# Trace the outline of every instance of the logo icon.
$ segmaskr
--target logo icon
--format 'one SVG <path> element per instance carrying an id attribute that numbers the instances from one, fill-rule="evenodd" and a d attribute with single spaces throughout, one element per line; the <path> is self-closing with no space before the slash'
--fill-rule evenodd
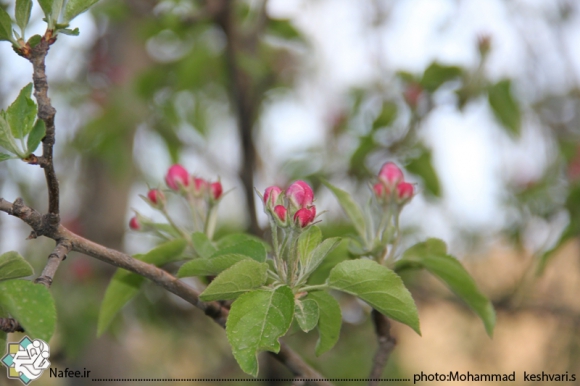
<path id="1" fill-rule="evenodd" d="M 13 379 L 18 379 L 26 385 L 40 377 L 45 369 L 51 365 L 48 359 L 50 354 L 50 349 L 47 343 L 40 339 L 32 340 L 26 336 L 18 343 L 9 343 L 7 346 L 7 354 L 3 357 L 1 361 L 8 369 L 8 378 Z"/>

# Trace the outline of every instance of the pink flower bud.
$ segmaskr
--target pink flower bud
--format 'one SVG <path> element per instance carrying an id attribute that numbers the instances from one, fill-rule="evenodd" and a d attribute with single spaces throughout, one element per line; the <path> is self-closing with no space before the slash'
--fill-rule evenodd
<path id="1" fill-rule="evenodd" d="M 310 186 L 306 182 L 299 180 L 291 184 L 286 191 L 286 195 L 292 204 L 294 206 L 298 208 L 305 208 L 311 205 L 313 201 L 313 192 Z"/>
<path id="2" fill-rule="evenodd" d="M 392 187 L 393 188 L 400 182 L 404 179 L 403 173 L 399 167 L 395 164 L 391 162 L 388 162 L 384 164 L 379 173 L 379 180 L 384 183 L 386 188 Z"/>
<path id="3" fill-rule="evenodd" d="M 264 204 L 270 207 L 271 208 L 275 206 L 279 196 L 281 194 L 281 190 L 279 187 L 275 186 L 270 186 L 265 189 L 263 197 L 264 203 Z M 270 203 L 267 202 L 270 200 Z"/>
<path id="4" fill-rule="evenodd" d="M 406 182 L 402 182 L 397 185 L 397 199 L 399 203 L 405 203 L 409 201 L 413 196 L 414 192 L 414 188 L 412 184 Z"/>
<path id="5" fill-rule="evenodd" d="M 273 211 L 278 219 L 283 223 L 285 223 L 287 214 L 287 210 L 284 206 L 280 205 L 278 205 L 274 207 Z"/>
<path id="6" fill-rule="evenodd" d="M 221 196 L 223 192 L 223 188 L 221 182 L 218 181 L 211 184 L 210 187 L 211 196 L 212 200 L 218 200 Z"/>
<path id="7" fill-rule="evenodd" d="M 190 178 L 189 174 L 185 168 L 178 164 L 174 164 L 176 165 L 171 166 L 168 171 L 165 179 L 168 187 L 175 191 L 179 190 L 181 186 L 185 187 L 189 185 Z"/>
<path id="8" fill-rule="evenodd" d="M 383 184 L 381 183 L 377 183 L 373 185 L 373 191 L 377 198 L 382 198 L 385 196 L 386 190 Z"/>
<path id="9" fill-rule="evenodd" d="M 411 83 L 405 88 L 403 95 L 405 100 L 414 111 L 417 107 L 420 99 L 423 92 L 423 88 L 419 84 L 415 83 Z"/>
<path id="10" fill-rule="evenodd" d="M 193 192 L 194 196 L 199 197 L 203 196 L 207 190 L 209 185 L 208 182 L 201 178 L 194 178 L 193 181 Z"/>
<path id="11" fill-rule="evenodd" d="M 315 221 L 314 220 L 316 216 L 316 207 L 314 206 L 312 206 L 309 208 L 311 212 L 311 221 Z"/>
<path id="12" fill-rule="evenodd" d="M 311 209 L 306 208 L 302 208 L 297 211 L 294 216 L 294 221 L 299 227 L 303 228 L 312 222 L 314 218 L 315 212 L 315 208 L 313 212 L 312 210 L 313 206 Z"/>
<path id="13" fill-rule="evenodd" d="M 141 225 L 138 220 L 137 217 L 138 216 L 135 216 L 131 218 L 129 222 L 129 227 L 133 230 L 137 231 L 141 229 Z"/>
<path id="14" fill-rule="evenodd" d="M 157 189 L 152 189 L 148 192 L 147 196 L 150 201 L 155 205 L 159 205 L 159 204 L 164 202 L 165 198 L 164 194 L 159 190 Z"/>
<path id="15" fill-rule="evenodd" d="M 481 56 L 484 57 L 489 53 L 491 46 L 491 36 L 489 35 L 479 35 L 477 39 L 478 50 L 479 50 Z"/>

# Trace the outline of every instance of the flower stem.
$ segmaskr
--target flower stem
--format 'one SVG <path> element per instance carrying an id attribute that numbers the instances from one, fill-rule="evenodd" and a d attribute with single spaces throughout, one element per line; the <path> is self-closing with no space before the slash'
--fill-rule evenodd
<path id="1" fill-rule="evenodd" d="M 312 291 L 325 289 L 329 288 L 327 283 L 323 283 L 325 284 L 314 285 L 306 286 L 299 289 L 298 292 L 308 292 Z"/>

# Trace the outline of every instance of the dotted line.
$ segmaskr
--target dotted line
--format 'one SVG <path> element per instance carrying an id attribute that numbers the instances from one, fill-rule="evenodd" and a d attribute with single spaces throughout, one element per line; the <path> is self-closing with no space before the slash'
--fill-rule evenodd
<path id="1" fill-rule="evenodd" d="M 289 382 L 298 380 L 302 381 L 311 382 L 327 381 L 332 382 L 350 381 L 361 382 L 377 381 L 382 382 L 410 382 L 410 379 L 398 379 L 376 378 L 296 378 L 280 379 L 258 378 L 238 378 L 240 379 L 233 378 L 227 379 L 215 378 L 182 378 L 126 378 L 122 379 L 91 379 L 91 381 L 98 382 L 245 382 L 262 382 L 266 381 L 275 382 Z"/>

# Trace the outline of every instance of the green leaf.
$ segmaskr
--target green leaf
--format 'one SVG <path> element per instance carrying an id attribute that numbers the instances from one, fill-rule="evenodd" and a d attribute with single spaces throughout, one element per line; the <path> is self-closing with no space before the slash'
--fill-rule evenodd
<path id="1" fill-rule="evenodd" d="M 458 77 L 462 74 L 462 68 L 455 66 L 448 66 L 442 65 L 434 61 L 425 71 L 422 78 L 420 82 L 421 86 L 426 90 L 430 92 L 433 92 L 443 84 Z"/>
<path id="2" fill-rule="evenodd" d="M 58 22 L 62 13 L 62 9 L 64 2 L 64 0 L 53 0 L 52 3 L 52 9 L 50 14 L 54 23 L 55 29 L 58 29 Z"/>
<path id="3" fill-rule="evenodd" d="M 229 268 L 240 261 L 251 258 L 247 256 L 239 254 L 227 254 L 208 258 L 201 258 L 195 259 L 186 263 L 181 266 L 177 274 L 177 277 L 203 276 L 214 276 Z"/>
<path id="4" fill-rule="evenodd" d="M 52 12 L 53 0 L 38 0 L 39 3 L 44 13 L 47 18 L 52 15 Z"/>
<path id="5" fill-rule="evenodd" d="M 141 260 L 147 263 L 152 264 L 157 266 L 161 266 L 170 262 L 182 260 L 183 259 L 182 255 L 185 248 L 187 244 L 185 240 L 181 239 L 175 239 L 161 244 L 150 251 L 146 254 L 142 256 Z"/>
<path id="6" fill-rule="evenodd" d="M 23 36 L 24 36 L 24 32 L 29 21 L 31 13 L 32 4 L 32 0 L 16 0 L 15 11 L 16 24 L 20 27 Z"/>
<path id="7" fill-rule="evenodd" d="M 14 137 L 18 139 L 23 138 L 32 130 L 35 122 L 37 111 L 37 107 L 33 100 L 30 97 L 32 90 L 32 83 L 28 83 L 20 92 L 16 99 L 8 108 L 6 112 L 6 118 Z"/>
<path id="8" fill-rule="evenodd" d="M 307 266 L 310 259 L 311 252 L 319 245 L 322 239 L 322 234 L 320 230 L 317 226 L 311 226 L 305 231 L 301 233 L 298 239 L 298 254 L 300 261 L 303 266 Z"/>
<path id="9" fill-rule="evenodd" d="M 0 162 L 8 160 L 13 158 L 14 157 L 8 154 L 0 153 Z"/>
<path id="10" fill-rule="evenodd" d="M 562 234 L 554 246 L 548 250 L 543 253 L 539 260 L 538 265 L 535 273 L 539 276 L 542 274 L 553 256 L 554 256 L 556 251 L 572 238 L 576 237 L 578 234 L 575 223 L 579 221 L 576 217 L 571 217 L 570 223 L 564 230 Z"/>
<path id="11" fill-rule="evenodd" d="M 38 147 L 40 143 L 45 136 L 46 132 L 46 128 L 45 124 L 43 120 L 38 119 L 35 124 L 27 139 L 27 150 L 28 154 L 32 154 Z"/>
<path id="12" fill-rule="evenodd" d="M 183 237 L 182 234 L 169 224 L 165 223 L 148 223 L 147 226 L 152 228 L 160 232 L 160 233 L 164 233 L 172 237 L 169 238 L 179 238 Z M 142 197 L 141 194 L 140 197 Z"/>
<path id="13" fill-rule="evenodd" d="M 0 282 L 0 305 L 14 318 L 19 322 L 26 331 L 27 335 L 33 338 L 38 338 L 48 342 L 52 336 L 55 330 L 56 320 L 56 311 L 53 299 L 48 289 L 41 284 L 34 284 L 33 282 L 25 280 L 8 280 Z"/>
<path id="14" fill-rule="evenodd" d="M 14 39 L 12 33 L 12 21 L 9 15 L 6 10 L 0 7 L 0 41 L 13 41 Z"/>
<path id="15" fill-rule="evenodd" d="M 406 168 L 409 172 L 421 177 L 424 182 L 425 190 L 427 191 L 436 197 L 441 197 L 441 189 L 439 179 L 432 163 L 431 151 L 425 148 L 422 148 L 419 157 L 410 160 Z"/>
<path id="16" fill-rule="evenodd" d="M 241 241 L 237 243 L 228 245 L 216 251 L 210 258 L 214 258 L 218 256 L 225 255 L 235 254 L 247 256 L 259 262 L 264 262 L 267 256 L 267 252 L 265 247 L 263 243 L 255 240 L 246 239 Z"/>
<path id="17" fill-rule="evenodd" d="M 212 243 L 209 239 L 204 233 L 198 232 L 194 232 L 191 237 L 193 243 L 193 247 L 198 256 L 203 258 L 207 258 L 214 254 L 216 250 Z"/>
<path id="18" fill-rule="evenodd" d="M 479 291 L 473 279 L 457 259 L 447 254 L 445 244 L 442 240 L 432 238 L 424 242 L 416 244 L 407 250 L 395 266 L 395 270 L 408 264 L 413 264 L 422 266 L 441 280 L 454 292 L 472 308 L 475 313 L 481 318 L 490 337 L 492 336 L 495 323 L 495 312 L 489 299 Z"/>
<path id="19" fill-rule="evenodd" d="M 86 11 L 93 5 L 99 1 L 97 0 L 68 0 L 68 1 L 65 7 L 63 18 L 66 23 L 70 22 L 72 20 L 77 16 L 82 13 Z"/>
<path id="20" fill-rule="evenodd" d="M 318 304 L 315 300 L 311 299 L 307 299 L 301 300 L 297 299 L 295 302 L 295 307 L 294 314 L 297 321 L 301 329 L 305 332 L 309 332 L 317 326 L 319 318 L 319 308 Z"/>
<path id="21" fill-rule="evenodd" d="M 238 244 L 245 241 L 252 240 L 263 244 L 267 248 L 268 246 L 266 242 L 259 238 L 255 236 L 244 233 L 232 233 L 234 234 L 229 234 L 219 239 L 216 243 L 218 249 L 222 249 L 232 245 Z"/>
<path id="22" fill-rule="evenodd" d="M 36 35 L 31 36 L 27 43 L 29 44 L 31 48 L 33 48 L 39 44 L 41 42 L 42 38 L 40 35 L 36 34 Z"/>
<path id="23" fill-rule="evenodd" d="M 340 307 L 336 299 L 331 295 L 324 291 L 316 291 L 308 294 L 307 299 L 311 299 L 317 302 L 319 309 L 319 319 L 318 324 L 319 338 L 315 350 L 316 355 L 319 356 L 331 349 L 335 345 L 339 338 L 342 321 L 342 317 Z"/>
<path id="24" fill-rule="evenodd" d="M 408 257 L 414 256 L 430 254 L 439 255 L 447 253 L 447 248 L 446 244 L 442 239 L 431 238 L 423 242 L 418 243 L 410 247 L 405 251 L 404 256 L 409 260 L 413 260 Z"/>
<path id="25" fill-rule="evenodd" d="M 243 371 L 255 377 L 258 375 L 258 365 L 257 356 L 258 352 L 265 350 L 278 353 L 280 349 L 279 338 L 287 332 L 292 322 L 294 309 L 294 297 L 290 288 L 285 285 L 274 290 L 257 290 L 242 295 L 232 304 L 226 324 L 226 331 L 228 339 L 232 347 L 233 354 Z"/>
<path id="26" fill-rule="evenodd" d="M 325 258 L 340 242 L 342 238 L 337 237 L 333 238 L 329 238 L 325 240 L 314 249 L 309 258 L 305 263 L 306 269 L 306 274 L 308 275 L 314 271 L 321 264 Z"/>
<path id="27" fill-rule="evenodd" d="M 330 273 L 328 283 L 329 287 L 357 296 L 368 303 L 381 313 L 411 327 L 420 335 L 419 319 L 415 304 L 409 292 L 398 275 L 386 267 L 368 259 L 357 259 L 359 260 L 344 261 L 336 265 Z"/>
<path id="28" fill-rule="evenodd" d="M 499 82 L 489 88 L 488 95 L 489 103 L 493 111 L 495 116 L 511 135 L 519 136 L 521 124 L 521 114 L 519 104 L 513 96 L 511 90 L 511 81 L 506 79 Z"/>
<path id="29" fill-rule="evenodd" d="M 97 335 L 101 335 L 106 330 L 117 313 L 124 306 L 138 293 L 142 285 L 145 281 L 145 278 L 141 276 L 123 269 L 117 269 L 111 280 L 104 297 L 99 314 L 97 329 Z M 139 258 L 143 261 L 158 266 L 181 259 L 186 243 L 184 239 L 177 239 L 162 244 Z"/>
<path id="30" fill-rule="evenodd" d="M 391 125 L 395 119 L 397 115 L 397 105 L 391 102 L 384 103 L 381 111 L 373 123 L 372 130 L 374 131 L 382 127 L 386 127 Z"/>
<path id="31" fill-rule="evenodd" d="M 32 267 L 24 258 L 14 251 L 11 251 L 0 255 L 0 281 L 4 280 L 20 278 L 28 276 L 33 275 L 34 272 Z"/>
<path id="32" fill-rule="evenodd" d="M 268 32 L 274 35 L 288 40 L 297 39 L 302 40 L 302 36 L 299 31 L 295 28 L 289 20 L 271 19 L 268 23 Z"/>
<path id="33" fill-rule="evenodd" d="M 268 264 L 264 263 L 259 263 L 251 259 L 247 259 L 239 262 L 224 271 L 214 279 L 202 293 L 199 298 L 204 301 L 223 300 L 235 299 L 240 295 L 246 292 L 250 291 L 259 287 L 266 283 Z"/>
<path id="34" fill-rule="evenodd" d="M 6 343 L 7 337 L 7 333 L 2 331 L 0 331 L 0 358 L 3 358 L 6 353 L 6 349 L 7 347 Z M 0 306 L 0 318 L 7 318 L 10 316 L 7 311 L 4 310 L 2 306 Z"/>
<path id="35" fill-rule="evenodd" d="M 355 151 L 351 155 L 349 163 L 349 173 L 366 178 L 368 173 L 368 170 L 366 166 L 366 160 L 370 153 L 376 150 L 378 146 L 374 139 L 374 135 L 371 133 L 364 136 L 359 137 L 359 144 Z"/>
<path id="36" fill-rule="evenodd" d="M 63 29 L 59 29 L 58 32 L 69 36 L 79 36 L 80 33 L 79 28 L 72 29 L 64 28 Z"/>
<path id="37" fill-rule="evenodd" d="M 344 191 L 334 186 L 325 180 L 321 180 L 323 184 L 329 188 L 333 193 L 336 197 L 344 211 L 352 222 L 359 235 L 366 240 L 366 229 L 365 220 L 362 211 L 358 205 L 353 199 L 351 195 Z"/>
<path id="38" fill-rule="evenodd" d="M 102 335 L 107 329 L 117 313 L 135 296 L 136 296 L 145 280 L 145 278 L 136 274 L 120 269 L 118 269 L 113 276 L 105 294 L 99 313 L 97 328 L 97 336 Z"/>
<path id="39" fill-rule="evenodd" d="M 21 155 L 12 133 L 10 127 L 8 123 L 3 116 L 5 114 L 0 114 L 0 146 L 12 153 L 19 156 Z"/>

